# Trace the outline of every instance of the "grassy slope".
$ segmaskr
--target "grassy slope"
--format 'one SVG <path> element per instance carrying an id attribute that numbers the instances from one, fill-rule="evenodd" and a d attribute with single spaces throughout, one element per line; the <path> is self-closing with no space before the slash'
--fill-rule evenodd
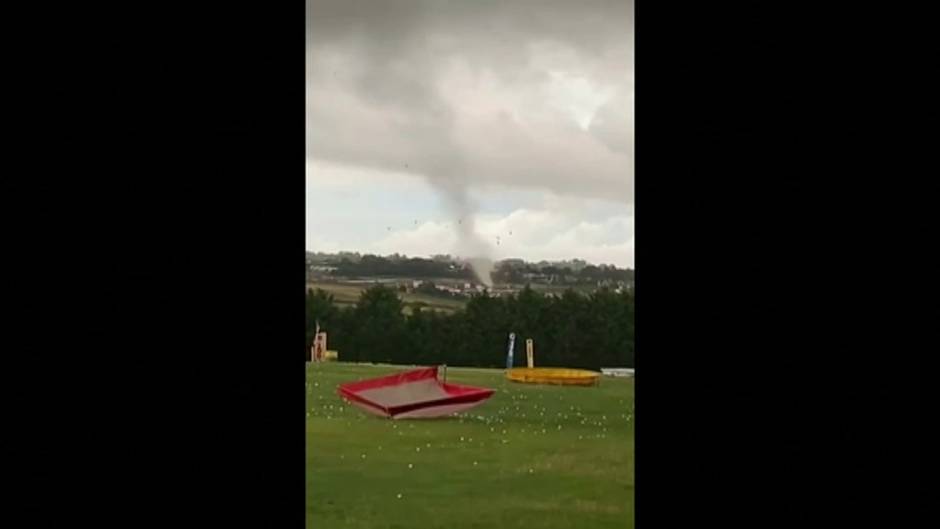
<path id="1" fill-rule="evenodd" d="M 447 381 L 497 388 L 498 392 L 487 402 L 462 417 L 424 421 L 393 421 L 372 417 L 342 403 L 334 391 L 338 383 L 391 373 L 396 367 L 328 364 L 307 367 L 307 527 L 398 528 L 591 528 L 596 529 L 633 527 L 633 379 L 603 379 L 600 386 L 588 388 L 526 385 L 507 382 L 500 371 L 449 368 Z"/>

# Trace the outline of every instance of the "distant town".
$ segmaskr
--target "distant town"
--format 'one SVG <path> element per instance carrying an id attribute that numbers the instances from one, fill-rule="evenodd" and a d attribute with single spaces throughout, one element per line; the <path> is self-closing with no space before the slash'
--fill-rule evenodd
<path id="1" fill-rule="evenodd" d="M 306 252 L 306 278 L 308 287 L 351 286 L 359 285 L 364 288 L 379 283 L 396 289 L 401 293 L 463 300 L 474 294 L 486 291 L 495 297 L 514 293 L 528 285 L 547 294 L 558 294 L 570 288 L 585 293 L 604 287 L 617 292 L 634 289 L 634 270 L 604 264 L 596 265 L 580 260 L 527 262 L 521 259 L 506 259 L 492 263 L 491 277 L 492 285 L 486 286 L 477 277 L 468 260 L 448 255 L 437 255 L 430 258 L 409 257 L 397 254 L 381 256 L 351 252 L 332 253 Z"/>

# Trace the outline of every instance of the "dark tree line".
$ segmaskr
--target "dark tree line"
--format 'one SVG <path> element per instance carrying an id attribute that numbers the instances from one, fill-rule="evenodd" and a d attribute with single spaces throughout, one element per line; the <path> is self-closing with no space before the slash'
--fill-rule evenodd
<path id="1" fill-rule="evenodd" d="M 492 275 L 493 280 L 498 283 L 512 283 L 521 284 L 535 280 L 560 284 L 591 284 L 601 281 L 630 283 L 634 282 L 634 271 L 630 269 L 623 269 L 610 266 L 599 266 L 589 265 L 579 270 L 574 270 L 569 267 L 561 267 L 553 265 L 542 266 L 529 263 L 521 265 L 503 262 L 497 265 Z"/>
<path id="2" fill-rule="evenodd" d="M 634 296 L 629 290 L 619 293 L 603 288 L 587 296 L 570 290 L 559 296 L 544 295 L 527 287 L 514 296 L 494 297 L 486 293 L 472 296 L 463 310 L 448 314 L 416 308 L 409 317 L 402 313 L 403 305 L 395 290 L 382 286 L 375 286 L 363 292 L 356 306 L 338 308 L 331 295 L 321 290 L 307 290 L 306 313 L 308 356 L 317 319 L 323 331 L 328 331 L 328 348 L 339 351 L 341 361 L 428 365 L 435 364 L 483 367 L 504 367 L 509 333 L 516 332 L 515 365 L 525 366 L 525 338 L 534 339 L 536 366 L 598 369 L 602 367 L 634 367 Z"/>
<path id="3" fill-rule="evenodd" d="M 475 276 L 467 265 L 448 260 L 442 256 L 436 259 L 410 258 L 399 256 L 385 257 L 367 254 L 355 259 L 347 257 L 329 262 L 335 269 L 332 274 L 343 277 L 394 277 L 419 279 L 424 278 L 447 278 L 473 281 Z M 597 282 L 630 283 L 634 282 L 634 271 L 609 265 L 589 265 L 576 269 L 570 267 L 544 263 L 537 264 L 508 260 L 497 264 L 492 275 L 494 281 L 501 284 L 523 284 L 533 282 L 549 282 L 559 284 L 596 284 Z"/>
<path id="4" fill-rule="evenodd" d="M 472 271 L 468 268 L 451 263 L 419 258 L 411 258 L 394 260 L 379 256 L 366 255 L 356 262 L 345 259 L 336 264 L 334 275 L 346 277 L 374 277 L 378 276 L 412 278 L 423 278 L 432 277 L 462 279 L 470 280 L 474 277 Z"/>

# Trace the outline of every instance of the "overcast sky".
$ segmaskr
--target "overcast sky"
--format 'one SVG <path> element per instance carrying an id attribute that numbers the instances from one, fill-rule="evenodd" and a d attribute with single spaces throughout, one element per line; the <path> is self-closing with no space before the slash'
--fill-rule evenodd
<path id="1" fill-rule="evenodd" d="M 633 0 L 453 0 L 307 0 L 307 176 L 306 246 L 309 251 L 354 251 L 425 256 L 441 253 L 494 258 L 519 257 L 529 260 L 582 258 L 592 262 L 634 266 L 633 177 Z"/>

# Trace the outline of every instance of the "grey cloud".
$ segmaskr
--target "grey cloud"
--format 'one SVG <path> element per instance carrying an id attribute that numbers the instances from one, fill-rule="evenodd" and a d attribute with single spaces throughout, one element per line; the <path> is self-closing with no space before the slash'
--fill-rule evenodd
<path id="1" fill-rule="evenodd" d="M 411 41 L 419 41 L 430 35 L 448 33 L 463 39 L 486 41 L 495 44 L 540 38 L 556 39 L 593 53 L 622 44 L 623 31 L 632 31 L 633 2 L 629 0 L 476 0 L 307 0 L 307 43 L 312 44 L 336 41 L 345 38 L 379 43 L 375 49 L 390 49 Z"/>
<path id="2" fill-rule="evenodd" d="M 632 160 L 633 156 L 634 137 L 633 132 L 633 97 L 631 92 L 622 92 L 618 94 L 598 110 L 588 129 L 595 137 L 612 150 L 625 154 Z"/>
<path id="3" fill-rule="evenodd" d="M 629 204 L 633 199 L 633 4 L 631 0 L 516 0 L 512 1 L 424 0 L 307 0 L 307 156 L 334 162 L 424 175 L 460 214 L 474 210 L 467 193 L 468 186 L 497 184 L 548 190 L 560 195 L 614 199 Z M 551 80 L 549 70 L 561 71 L 613 89 L 613 97 L 598 109 L 587 131 L 581 129 L 558 108 L 548 108 L 540 89 Z M 472 227 L 468 227 L 468 246 L 478 254 L 479 241 L 472 240 Z"/>

